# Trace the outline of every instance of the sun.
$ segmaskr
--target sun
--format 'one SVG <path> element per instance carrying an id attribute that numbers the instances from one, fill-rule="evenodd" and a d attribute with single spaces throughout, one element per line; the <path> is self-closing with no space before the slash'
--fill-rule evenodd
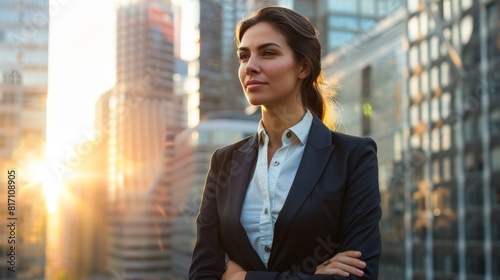
<path id="1" fill-rule="evenodd" d="M 57 202 L 62 186 L 57 179 L 53 180 L 50 175 L 51 173 L 49 164 L 45 161 L 40 161 L 32 160 L 23 164 L 25 167 L 23 172 L 27 180 L 28 186 L 32 186 L 41 185 L 43 188 L 43 192 L 48 213 L 54 213 L 56 209 Z"/>

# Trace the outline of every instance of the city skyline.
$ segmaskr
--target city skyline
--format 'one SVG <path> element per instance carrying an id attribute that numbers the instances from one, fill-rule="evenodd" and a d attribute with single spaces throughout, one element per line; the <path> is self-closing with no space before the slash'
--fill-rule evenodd
<path id="1" fill-rule="evenodd" d="M 238 63 L 233 48 L 232 35 L 234 24 L 250 11 L 266 4 L 285 5 L 307 15 L 319 29 L 324 50 L 323 67 L 329 83 L 336 89 L 339 113 L 342 117 L 338 132 L 374 138 L 378 146 L 379 178 L 384 216 L 380 224 L 384 249 L 381 256 L 380 277 L 399 275 L 405 279 L 497 279 L 500 275 L 500 220 L 496 219 L 500 211 L 500 112 L 498 108 L 500 53 L 500 5 L 494 0 L 439 0 L 431 3 L 423 0 L 370 0 L 370 5 L 361 5 L 360 0 L 341 7 L 326 0 L 267 1 L 249 0 L 88 0 L 26 0 L 0 4 L 0 44 L 0 62 L 3 77 L 0 93 L 0 168 L 20 169 L 19 182 L 27 190 L 22 225 L 35 225 L 21 237 L 34 245 L 20 250 L 27 260 L 21 270 L 53 279 L 93 279 L 147 277 L 182 279 L 187 270 L 195 232 L 194 221 L 211 152 L 216 148 L 250 135 L 257 127 L 260 111 L 251 116 L 237 76 Z M 21 39 L 31 43 L 8 49 L 13 37 L 12 21 L 21 26 Z M 29 34 L 23 25 L 30 21 L 36 26 L 47 22 L 47 29 L 35 28 Z M 5 250 L 5 236 L 1 234 L 0 251 Z M 336 32 L 351 32 L 349 36 L 336 38 Z M 46 234 L 45 228 L 53 230 L 53 235 Z M 33 83 L 43 85 L 34 91 Z"/>

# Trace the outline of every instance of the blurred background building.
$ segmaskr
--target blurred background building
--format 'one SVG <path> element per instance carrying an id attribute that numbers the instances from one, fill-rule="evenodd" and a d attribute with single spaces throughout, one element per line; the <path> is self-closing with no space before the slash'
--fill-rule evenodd
<path id="1" fill-rule="evenodd" d="M 405 152 L 407 160 L 413 151 L 420 150 L 423 154 L 422 162 L 417 166 L 411 166 L 411 173 L 405 182 L 405 216 L 405 245 L 406 277 L 417 279 L 500 279 L 500 222 L 499 218 L 500 146 L 497 123 L 500 116 L 498 111 L 500 46 L 499 1 L 457 1 L 443 0 L 430 2 L 408 1 L 407 41 L 408 77 L 408 92 L 403 105 L 408 109 L 405 124 Z"/>
<path id="2" fill-rule="evenodd" d="M 107 194 L 109 208 L 108 255 L 107 263 L 110 274 L 125 279 L 165 279 L 169 270 L 168 239 L 168 220 L 162 215 L 168 197 L 164 194 L 158 202 L 157 193 L 162 191 L 162 173 L 166 163 L 165 144 L 165 136 L 185 126 L 186 115 L 182 98 L 174 93 L 175 58 L 174 53 L 174 19 L 170 1 L 135 1 L 125 2 L 117 8 L 117 83 L 110 93 L 108 105 L 109 111 L 101 116 L 108 121 L 103 131 L 107 136 L 107 169 L 108 173 Z"/>
<path id="3" fill-rule="evenodd" d="M 375 27 L 380 20 L 393 13 L 405 4 L 405 0 L 356 0 L 352 1 L 332 0 L 273 0 L 269 1 L 263 0 L 246 0 L 248 11 L 252 11 L 268 5 L 277 5 L 289 7 L 307 16 L 319 32 L 319 36 L 324 55 L 340 47 L 345 47 L 345 44 L 362 35 L 366 35 L 366 31 Z"/>
<path id="4" fill-rule="evenodd" d="M 46 212 L 42 186 L 42 180 L 39 168 L 44 159 L 46 121 L 46 107 L 48 67 L 48 50 L 49 0 L 34 0 L 32 1 L 1 1 L 0 6 L 0 173 L 0 197 L 0 218 L 3 222 L 7 221 L 7 171 L 12 169 L 16 170 L 16 205 L 15 216 L 8 216 L 16 218 L 16 273 L 12 273 L 7 270 L 9 266 L 6 257 L 9 247 L 14 244 L 7 244 L 9 231 L 1 229 L 0 234 L 0 275 L 5 279 L 43 279 L 45 268 L 45 246 Z"/>
<path id="5" fill-rule="evenodd" d="M 197 216 L 204 184 L 211 156 L 215 149 L 240 140 L 255 133 L 261 114 L 247 115 L 240 111 L 222 111 L 218 113 L 210 113 L 207 119 L 201 121 L 196 127 L 187 129 L 176 136 L 174 141 L 175 153 L 172 163 L 171 189 L 169 193 L 171 197 L 169 212 L 172 216 L 171 237 L 171 247 L 172 252 L 171 265 L 171 279 L 186 279 L 191 259 L 192 250 L 196 236 L 195 220 Z"/>
<path id="6" fill-rule="evenodd" d="M 401 181 L 405 178 L 399 178 L 398 169 L 394 166 L 403 160 L 403 117 L 405 111 L 403 107 L 402 98 L 406 90 L 406 80 L 403 74 L 406 67 L 406 57 L 403 45 L 406 27 L 406 10 L 401 6 L 397 11 L 383 20 L 370 32 L 351 41 L 336 51 L 329 53 L 324 60 L 324 67 L 331 84 L 335 85 L 338 103 L 341 116 L 338 131 L 359 136 L 369 136 L 376 141 L 378 148 L 380 190 L 382 195 L 382 203 L 383 219 L 380 224 L 383 241 L 383 246 L 379 276 L 380 279 L 393 279 L 397 275 L 404 275 L 404 245 L 403 210 L 404 190 Z"/>
<path id="7" fill-rule="evenodd" d="M 193 18 L 193 30 L 188 31 L 198 35 L 193 37 L 191 44 L 199 46 L 197 50 L 198 55 L 193 58 L 194 68 L 193 76 L 199 81 L 199 91 L 194 93 L 194 98 L 199 104 L 190 110 L 191 117 L 198 116 L 190 124 L 190 126 L 196 125 L 196 121 L 207 118 L 210 112 L 225 110 L 244 110 L 248 105 L 245 98 L 241 93 L 241 86 L 237 77 L 238 62 L 234 46 L 234 27 L 246 11 L 246 2 L 242 0 L 203 0 L 194 1 L 186 12 L 198 15 Z"/>

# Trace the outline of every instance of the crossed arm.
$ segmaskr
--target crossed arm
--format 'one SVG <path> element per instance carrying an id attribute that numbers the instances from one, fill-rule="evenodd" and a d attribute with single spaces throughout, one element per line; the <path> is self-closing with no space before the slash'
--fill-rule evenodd
<path id="1" fill-rule="evenodd" d="M 339 275 L 337 276 L 347 277 L 351 274 L 361 278 L 364 274 L 363 270 L 366 266 L 366 263 L 360 260 L 361 252 L 357 251 L 347 251 L 336 254 L 333 258 L 329 259 L 324 263 L 317 266 L 315 274 L 332 275 Z M 243 268 L 233 261 L 228 261 L 225 272 L 222 276 L 221 280 L 244 280 L 246 276 L 247 272 Z"/>

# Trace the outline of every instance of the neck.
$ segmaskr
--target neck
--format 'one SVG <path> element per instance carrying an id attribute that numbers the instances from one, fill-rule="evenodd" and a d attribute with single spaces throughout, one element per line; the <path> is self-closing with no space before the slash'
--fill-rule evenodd
<path id="1" fill-rule="evenodd" d="M 298 104 L 295 106 L 286 106 L 270 108 L 262 105 L 262 121 L 269 139 L 270 145 L 274 147 L 281 147 L 281 138 L 285 130 L 291 127 L 300 122 L 306 111 L 302 105 Z"/>

